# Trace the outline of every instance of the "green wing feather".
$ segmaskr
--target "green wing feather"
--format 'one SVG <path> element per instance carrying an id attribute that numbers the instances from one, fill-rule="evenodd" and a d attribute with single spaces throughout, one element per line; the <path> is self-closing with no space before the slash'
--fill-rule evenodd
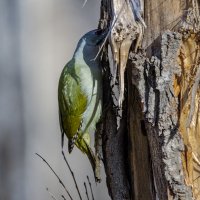
<path id="1" fill-rule="evenodd" d="M 68 138 L 71 139 L 77 132 L 80 127 L 82 119 L 82 115 L 86 109 L 87 103 L 87 98 L 83 93 L 81 90 L 79 82 L 79 78 L 77 75 L 77 71 L 75 74 L 74 61 L 72 60 L 64 68 L 60 77 L 58 91 L 59 112 L 60 118 L 60 124 L 62 133 L 64 131 Z"/>
<path id="2" fill-rule="evenodd" d="M 68 139 L 72 139 L 75 134 L 76 134 L 80 127 L 81 126 L 82 116 L 85 111 L 86 110 L 88 101 L 86 97 L 81 89 L 79 82 L 79 77 L 77 76 L 78 72 L 75 69 L 74 65 L 74 61 L 72 60 L 64 68 L 60 77 L 58 91 L 59 113 L 60 122 L 60 126 L 62 134 L 64 134 L 65 133 L 68 138 Z M 79 133 L 79 136 L 75 144 L 81 151 L 87 155 L 94 171 L 95 171 L 96 166 L 95 157 L 93 152 L 88 143 L 89 143 L 90 137 L 88 133 L 84 133 L 83 135 Z"/>

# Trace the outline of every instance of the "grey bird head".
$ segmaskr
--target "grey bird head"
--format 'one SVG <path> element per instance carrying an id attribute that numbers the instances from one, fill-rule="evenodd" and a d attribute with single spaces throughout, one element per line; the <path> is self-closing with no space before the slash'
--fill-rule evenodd
<path id="1" fill-rule="evenodd" d="M 103 42 L 105 37 L 106 37 L 107 33 L 107 32 L 101 30 L 95 29 L 97 30 L 93 30 L 85 34 L 82 38 L 82 40 L 85 40 L 86 44 L 89 45 L 94 46 L 98 46 Z"/>
<path id="2" fill-rule="evenodd" d="M 79 59 L 83 57 L 83 58 L 88 65 L 93 61 L 98 61 L 99 57 L 100 48 L 104 41 L 106 37 L 107 33 L 107 31 L 97 30 L 93 30 L 87 33 L 83 36 L 81 38 L 78 43 L 77 47 L 75 51 L 74 57 Z"/>

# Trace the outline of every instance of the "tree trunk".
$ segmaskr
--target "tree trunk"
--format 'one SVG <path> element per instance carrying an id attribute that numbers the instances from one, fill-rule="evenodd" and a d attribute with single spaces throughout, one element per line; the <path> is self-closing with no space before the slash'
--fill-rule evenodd
<path id="1" fill-rule="evenodd" d="M 105 49 L 103 62 L 104 70 L 104 106 L 107 108 L 104 114 L 103 148 L 105 169 L 107 176 L 107 182 L 111 198 L 115 200 L 129 199 L 140 200 L 155 200 L 177 199 L 185 200 L 200 199 L 200 144 L 200 108 L 199 104 L 200 100 L 200 92 L 199 88 L 200 80 L 199 53 L 199 36 L 200 26 L 199 7 L 200 1 L 194 0 L 189 1 L 177 0 L 144 0 L 144 17 L 147 27 L 144 31 L 144 35 L 142 48 L 135 53 L 131 50 L 129 54 L 129 60 L 126 69 L 126 91 L 120 128 L 117 130 L 117 115 L 118 111 L 114 105 L 112 90 L 110 87 L 110 73 L 107 52 Z M 100 28 L 108 27 L 112 18 L 112 0 L 102 0 L 101 13 Z M 133 41 L 133 48 L 135 44 Z"/>

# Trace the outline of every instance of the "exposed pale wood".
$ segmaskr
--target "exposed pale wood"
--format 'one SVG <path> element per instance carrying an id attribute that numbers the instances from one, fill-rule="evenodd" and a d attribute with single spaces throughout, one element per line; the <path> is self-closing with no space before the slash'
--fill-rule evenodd
<path id="1" fill-rule="evenodd" d="M 167 30 L 171 30 L 176 27 L 176 26 L 181 20 L 185 9 L 186 10 L 187 9 L 185 0 L 150 0 L 152 1 L 145 0 L 145 21 L 147 25 L 147 29 L 145 29 L 145 35 L 144 39 L 143 46 L 146 50 L 146 47 L 150 56 L 153 52 L 155 54 L 157 51 L 159 55 L 159 53 L 160 49 L 158 45 L 157 40 L 159 43 L 159 38 L 164 31 Z"/>
<path id="2" fill-rule="evenodd" d="M 194 195 L 196 199 L 200 199 L 200 181 L 198 177 L 200 176 L 200 166 L 198 162 L 199 157 L 200 153 L 200 124 L 199 117 L 200 119 L 199 104 L 200 94 L 198 91 L 195 97 L 193 104 L 191 100 L 192 94 L 192 87 L 194 83 L 194 79 L 197 72 L 196 70 L 199 66 L 198 62 L 199 56 L 199 44 L 195 42 L 195 38 L 193 34 L 192 36 L 185 41 L 183 43 L 180 54 L 180 59 L 182 70 L 182 75 L 179 81 L 180 89 L 181 87 L 180 94 L 180 107 L 181 111 L 180 116 L 180 127 L 181 133 L 184 139 L 184 142 L 187 148 L 183 156 L 183 160 L 186 178 L 186 183 L 192 187 Z M 189 128 L 186 127 L 190 111 L 190 107 L 194 106 L 194 110 L 192 120 Z"/>

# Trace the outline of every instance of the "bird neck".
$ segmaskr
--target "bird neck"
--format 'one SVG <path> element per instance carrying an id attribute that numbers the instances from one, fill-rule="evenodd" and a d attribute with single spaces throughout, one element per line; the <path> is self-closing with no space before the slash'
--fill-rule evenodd
<path id="1" fill-rule="evenodd" d="M 73 57 L 75 58 L 79 58 L 79 59 L 83 58 L 83 51 L 84 47 L 86 44 L 86 43 L 85 39 L 83 39 L 80 41 L 79 42 L 76 49 Z"/>
<path id="2" fill-rule="evenodd" d="M 84 62 L 85 63 L 88 65 L 94 65 L 99 62 L 99 57 L 97 57 L 94 61 L 94 59 L 96 56 L 98 52 L 99 48 L 99 46 L 87 45 L 89 44 L 87 44 L 85 39 L 81 40 L 78 44 L 75 52 L 74 55 L 75 60 L 82 63 Z"/>

